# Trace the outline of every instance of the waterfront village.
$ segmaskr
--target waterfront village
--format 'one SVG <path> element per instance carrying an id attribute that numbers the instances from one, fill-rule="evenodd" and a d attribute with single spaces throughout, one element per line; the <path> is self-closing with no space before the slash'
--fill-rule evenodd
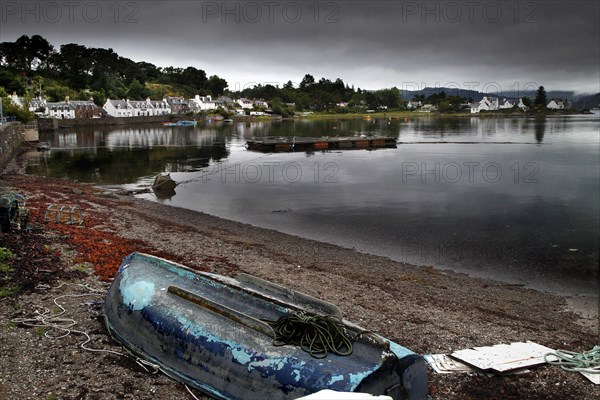
<path id="1" fill-rule="evenodd" d="M 242 98 L 236 100 L 223 95 L 214 100 L 210 95 L 204 96 L 197 95 L 187 100 L 183 97 L 166 97 L 161 100 L 150 100 L 108 99 L 102 107 L 97 106 L 92 99 L 86 101 L 66 99 L 60 102 L 48 102 L 42 98 L 35 98 L 28 102 L 13 93 L 10 97 L 13 104 L 27 109 L 38 117 L 64 119 L 87 118 L 138 117 L 168 115 L 196 115 L 224 110 L 236 116 L 266 116 L 274 114 L 268 103 L 262 100 Z M 529 110 L 521 98 L 517 101 L 490 96 L 484 96 L 480 101 L 462 104 L 462 109 L 466 112 L 477 114 L 481 112 L 508 110 L 517 107 L 523 111 Z M 419 100 L 411 100 L 406 103 L 407 109 L 426 113 L 438 111 L 436 105 L 425 103 Z M 553 99 L 545 106 L 550 110 L 558 110 L 571 109 L 571 104 L 566 100 Z M 338 103 L 337 107 L 342 108 L 348 107 L 348 103 Z M 295 104 L 287 104 L 293 107 Z M 366 112 L 374 112 L 374 109 Z"/>
<path id="2" fill-rule="evenodd" d="M 80 118 L 139 117 L 169 115 L 192 115 L 211 112 L 220 109 L 227 110 L 235 115 L 242 116 L 263 116 L 272 114 L 267 101 L 242 98 L 235 100 L 225 96 L 214 99 L 210 96 L 201 96 L 197 95 L 193 98 L 187 100 L 183 97 L 166 97 L 161 100 L 136 100 L 122 99 L 116 100 L 108 99 L 101 108 L 91 99 L 86 101 L 65 99 L 61 102 L 49 102 L 41 98 L 35 98 L 28 103 L 14 93 L 10 97 L 13 104 L 27 109 L 38 117 L 47 118 L 69 119 Z"/>

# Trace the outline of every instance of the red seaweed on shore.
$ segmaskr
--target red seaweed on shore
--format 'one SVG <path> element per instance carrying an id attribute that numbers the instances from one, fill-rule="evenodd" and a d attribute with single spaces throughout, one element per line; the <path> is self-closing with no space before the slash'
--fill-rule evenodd
<path id="1" fill-rule="evenodd" d="M 115 233 L 118 230 L 106 215 L 102 216 L 93 210 L 93 204 L 108 205 L 109 200 L 103 198 L 98 189 L 91 186 L 83 187 L 79 184 L 60 179 L 46 177 L 42 178 L 19 175 L 8 175 L 3 178 L 16 187 L 27 196 L 27 206 L 30 211 L 30 224 L 42 228 L 46 233 L 43 238 L 37 240 L 48 244 L 52 242 L 51 236 L 58 235 L 56 242 L 64 245 L 68 248 L 77 251 L 72 261 L 74 265 L 90 266 L 102 281 L 112 280 L 123 259 L 129 254 L 135 251 L 144 252 L 182 263 L 186 261 L 183 257 L 163 252 L 153 246 L 140 240 L 135 240 L 122 237 Z M 57 203 L 68 204 L 79 204 L 83 210 L 83 223 L 79 225 L 52 221 L 45 221 L 45 212 L 51 204 Z"/>

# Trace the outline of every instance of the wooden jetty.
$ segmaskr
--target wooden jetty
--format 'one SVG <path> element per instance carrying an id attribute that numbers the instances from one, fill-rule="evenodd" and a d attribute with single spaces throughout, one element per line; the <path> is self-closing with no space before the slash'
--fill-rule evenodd
<path id="1" fill-rule="evenodd" d="M 313 137 L 294 137 L 253 139 L 247 141 L 247 148 L 254 151 L 267 152 L 309 151 L 343 150 L 362 149 L 391 148 L 395 148 L 397 139 L 393 137 L 380 137 L 375 136 L 371 137 L 323 137 L 319 138 Z"/>

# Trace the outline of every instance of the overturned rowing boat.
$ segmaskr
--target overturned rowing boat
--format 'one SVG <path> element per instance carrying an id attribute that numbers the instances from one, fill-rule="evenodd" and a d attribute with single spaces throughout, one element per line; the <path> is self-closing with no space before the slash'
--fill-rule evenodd
<path id="1" fill-rule="evenodd" d="M 235 278 L 192 270 L 182 265 L 149 255 L 134 252 L 124 260 L 108 292 L 104 307 L 106 325 L 112 336 L 127 348 L 142 358 L 158 365 L 168 375 L 210 395 L 224 399 L 293 399 L 326 389 L 347 392 L 360 392 L 388 395 L 395 399 L 427 399 L 427 372 L 422 357 L 399 345 L 342 319 L 341 312 L 333 305 L 243 273 Z M 282 316 L 299 315 L 330 316 L 340 321 L 345 332 L 355 339 L 351 355 L 328 354 L 323 358 L 316 358 L 296 345 L 276 345 L 272 321 L 278 321 Z"/>

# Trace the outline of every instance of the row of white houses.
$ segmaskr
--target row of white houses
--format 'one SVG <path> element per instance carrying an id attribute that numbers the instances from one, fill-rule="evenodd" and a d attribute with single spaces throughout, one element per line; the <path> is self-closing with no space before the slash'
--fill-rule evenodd
<path id="1" fill-rule="evenodd" d="M 510 100 L 505 98 L 501 100 L 497 97 L 488 96 L 484 96 L 481 101 L 471 103 L 466 105 L 470 110 L 472 114 L 478 113 L 482 111 L 497 111 L 501 110 L 512 109 L 515 105 L 525 112 L 528 108 L 520 98 L 518 101 Z M 549 109 L 556 110 L 571 108 L 567 100 L 553 99 L 545 106 Z M 432 105 L 424 104 L 420 101 L 411 100 L 407 104 L 407 109 L 419 109 L 422 111 L 428 111 L 427 107 Z"/>
<path id="2" fill-rule="evenodd" d="M 506 99 L 501 100 L 496 97 L 483 97 L 483 99 L 479 102 L 470 103 L 471 113 L 478 113 L 481 111 L 495 111 L 513 108 L 515 105 L 525 112 L 528 108 L 520 98 L 518 102 Z M 570 109 L 571 105 L 568 100 L 556 99 L 553 98 L 546 106 L 547 109 L 555 110 Z"/>
<path id="3" fill-rule="evenodd" d="M 108 99 L 102 108 L 98 107 L 92 99 L 85 101 L 72 101 L 68 97 L 62 102 L 48 102 L 40 97 L 31 100 L 27 108 L 38 116 L 63 119 L 83 118 L 120 117 L 130 117 L 155 116 L 173 114 L 184 114 L 188 112 L 212 111 L 220 107 L 235 110 L 237 115 L 245 115 L 247 110 L 260 110 L 258 111 L 250 111 L 250 115 L 262 115 L 261 109 L 267 109 L 269 104 L 261 100 L 240 99 L 236 100 L 222 96 L 215 100 L 210 96 L 202 96 L 196 95 L 193 99 L 186 100 L 182 97 L 167 97 L 162 100 L 152 100 L 148 98 L 144 100 L 136 100 L 122 99 L 118 100 Z M 24 107 L 23 100 L 15 94 L 10 96 L 13 104 Z"/>
<path id="4" fill-rule="evenodd" d="M 170 104 L 164 99 L 161 101 L 153 101 L 148 98 L 143 101 L 119 100 L 114 100 L 108 99 L 103 106 L 104 111 L 110 116 L 115 117 L 133 117 L 146 116 L 167 115 L 173 113 Z"/>
<path id="5" fill-rule="evenodd" d="M 527 107 L 520 98 L 518 104 L 517 102 L 506 99 L 501 100 L 497 97 L 490 97 L 484 96 L 481 101 L 471 103 L 470 106 L 471 113 L 478 113 L 482 111 L 495 111 L 507 109 L 512 109 L 516 105 L 521 109 L 525 111 Z"/>

